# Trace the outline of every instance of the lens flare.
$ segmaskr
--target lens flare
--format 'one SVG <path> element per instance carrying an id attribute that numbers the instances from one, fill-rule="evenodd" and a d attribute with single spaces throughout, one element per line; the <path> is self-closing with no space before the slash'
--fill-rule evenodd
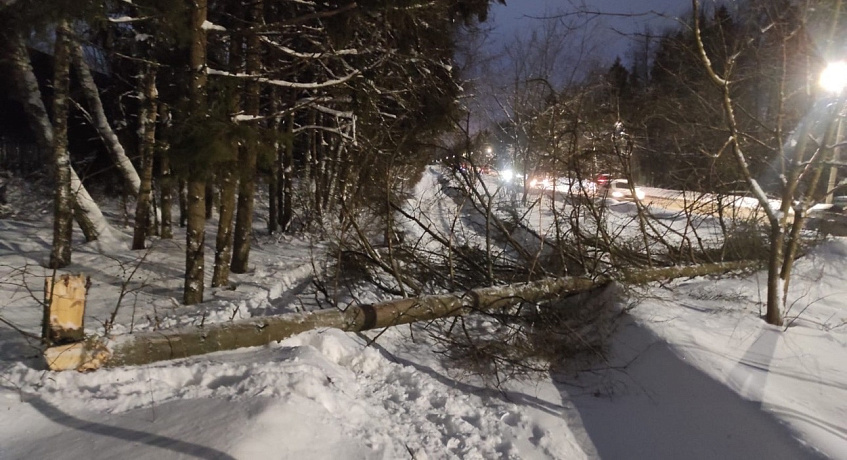
<path id="1" fill-rule="evenodd" d="M 820 79 L 820 85 L 827 91 L 834 93 L 841 93 L 847 85 L 847 61 L 837 61 L 829 64 L 822 73 Z"/>

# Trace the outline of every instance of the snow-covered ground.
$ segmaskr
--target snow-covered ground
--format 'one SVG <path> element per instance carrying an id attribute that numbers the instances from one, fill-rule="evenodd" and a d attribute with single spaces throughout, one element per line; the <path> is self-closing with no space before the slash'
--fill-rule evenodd
<path id="1" fill-rule="evenodd" d="M 37 335 L 44 271 L 38 264 L 48 255 L 51 232 L 50 216 L 35 209 L 0 220 L 0 317 L 8 323 L 0 324 L 0 459 L 222 458 L 253 459 L 484 459 L 503 458 L 526 459 L 753 459 L 847 458 L 847 239 L 830 239 L 797 262 L 786 328 L 769 327 L 761 318 L 765 286 L 762 272 L 737 277 L 685 279 L 628 292 L 619 307 L 627 309 L 613 337 L 607 358 L 578 373 L 544 375 L 491 388 L 435 354 L 425 334 L 405 326 L 380 333 L 352 334 L 320 329 L 266 346 L 135 367 L 99 370 L 88 374 L 44 371 L 34 345 L 8 324 Z M 131 251 L 119 245 L 100 252 L 78 240 L 69 272 L 83 272 L 92 277 L 86 320 L 88 332 L 100 332 L 123 292 L 114 333 L 287 312 L 320 307 L 307 292 L 322 245 L 296 238 L 277 239 L 259 234 L 251 256 L 251 273 L 233 276 L 234 289 L 210 289 L 203 307 L 180 307 L 184 240 L 157 241 L 150 251 Z M 433 169 L 416 190 L 418 205 L 441 230 L 463 225 L 455 201 L 426 198 L 439 184 Z M 619 205 L 616 218 L 626 221 L 632 209 Z M 375 292 L 357 292 L 365 302 L 380 299 Z M 113 209 L 110 214 L 116 224 L 121 216 Z M 540 210 L 535 222 L 545 223 Z"/>

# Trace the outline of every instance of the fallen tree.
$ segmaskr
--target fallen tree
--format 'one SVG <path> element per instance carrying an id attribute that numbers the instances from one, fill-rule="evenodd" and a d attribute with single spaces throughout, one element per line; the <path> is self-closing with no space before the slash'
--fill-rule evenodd
<path id="1" fill-rule="evenodd" d="M 625 284 L 637 284 L 675 278 L 724 273 L 756 266 L 757 262 L 741 261 L 703 265 L 626 271 L 613 279 L 609 277 L 590 278 L 580 277 L 548 278 L 531 282 L 474 289 L 467 292 L 424 296 L 349 307 L 345 310 L 328 309 L 313 312 L 288 314 L 194 327 L 132 334 L 110 339 L 102 337 L 91 337 L 81 342 L 48 348 L 43 355 L 50 370 L 94 370 L 99 368 L 143 364 L 253 346 L 261 346 L 316 328 L 334 328 L 351 332 L 362 331 L 467 314 L 477 311 L 491 311 L 512 306 L 522 302 L 537 303 L 553 300 L 564 295 L 579 293 L 601 287 L 617 280 Z"/>

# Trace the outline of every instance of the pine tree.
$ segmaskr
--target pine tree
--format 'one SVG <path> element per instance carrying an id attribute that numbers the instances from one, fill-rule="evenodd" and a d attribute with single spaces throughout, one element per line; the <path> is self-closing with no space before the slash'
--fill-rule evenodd
<path id="1" fill-rule="evenodd" d="M 54 51 L 53 104 L 53 152 L 55 193 L 54 198 L 54 230 L 52 248 L 49 265 L 50 268 L 62 268 L 71 263 L 71 253 L 73 212 L 67 132 L 68 128 L 68 107 L 70 76 L 70 49 L 71 45 L 69 25 L 63 20 L 56 28 L 56 37 Z"/>
<path id="2" fill-rule="evenodd" d="M 205 168 L 196 162 L 189 165 L 187 185 L 186 263 L 183 304 L 190 305 L 202 302 L 204 290 L 204 273 L 205 215 L 206 173 Z M 206 32 L 203 26 L 207 19 L 208 0 L 186 0 L 189 5 L 190 16 L 189 25 L 189 89 L 190 107 L 193 112 L 198 112 L 205 107 L 207 77 L 206 76 L 207 41 Z"/>

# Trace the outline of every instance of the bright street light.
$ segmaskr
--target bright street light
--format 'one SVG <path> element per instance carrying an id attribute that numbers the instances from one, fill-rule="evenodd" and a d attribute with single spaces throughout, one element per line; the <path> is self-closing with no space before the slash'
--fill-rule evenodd
<path id="1" fill-rule="evenodd" d="M 838 61 L 829 64 L 822 73 L 820 79 L 820 84 L 826 91 L 838 94 L 842 92 L 847 86 L 847 61 Z"/>

